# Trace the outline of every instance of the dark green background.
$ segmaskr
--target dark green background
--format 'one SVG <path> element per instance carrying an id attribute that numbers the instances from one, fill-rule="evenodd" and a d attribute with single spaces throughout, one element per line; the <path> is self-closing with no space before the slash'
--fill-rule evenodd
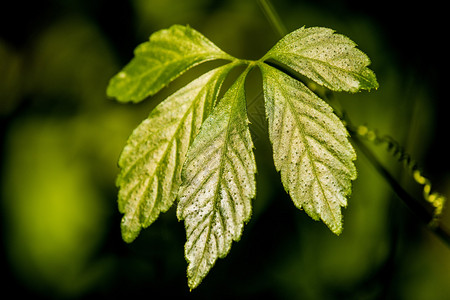
<path id="1" fill-rule="evenodd" d="M 200 31 L 225 51 L 238 58 L 259 59 L 279 38 L 254 0 L 216 1 L 210 0 L 44 1 L 3 1 L 0 5 L 1 230 L 2 294 L 17 297 L 87 299 L 144 297 L 148 299 L 167 297 L 202 299 L 250 299 L 264 297 L 268 299 L 446 299 L 450 294 L 450 249 L 418 220 L 395 194 L 362 154 L 358 152 L 358 174 L 348 208 L 344 210 L 344 233 L 337 238 L 322 223 L 312 221 L 304 212 L 297 210 L 284 192 L 274 168 L 261 116 L 254 117 L 255 149 L 258 166 L 258 192 L 251 221 L 245 226 L 241 241 L 234 244 L 227 258 L 219 261 L 197 290 L 189 292 L 185 275 L 186 263 L 183 256 L 184 229 L 172 209 L 142 233 L 134 243 L 128 245 L 121 241 L 114 180 L 118 171 L 116 162 L 129 134 L 159 101 L 206 69 L 204 65 L 186 74 L 156 96 L 138 105 L 122 105 L 104 96 L 108 80 L 132 58 L 134 48 L 153 32 L 176 23 L 187 24 Z M 350 37 L 370 57 L 380 85 L 379 90 L 351 95 L 339 93 L 334 96 L 356 124 L 365 124 L 397 139 L 417 160 L 438 191 L 450 197 L 450 173 L 448 152 L 447 29 L 444 1 L 430 1 L 408 5 L 385 0 L 374 2 L 350 1 L 277 1 L 272 2 L 290 32 L 304 25 L 330 27 Z M 420 201 L 421 192 L 402 168 L 382 148 L 374 147 L 374 151 L 411 195 Z M 248 99 L 256 99 L 261 88 L 259 75 L 255 71 L 247 83 Z M 449 228 L 450 221 L 447 212 L 444 220 Z"/>

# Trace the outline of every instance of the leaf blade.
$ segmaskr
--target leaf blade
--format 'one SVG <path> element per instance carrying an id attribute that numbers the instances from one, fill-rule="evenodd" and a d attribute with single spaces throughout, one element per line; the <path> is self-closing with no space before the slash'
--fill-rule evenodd
<path id="1" fill-rule="evenodd" d="M 319 84 L 328 88 L 334 91 L 341 91 L 356 92 L 360 90 L 368 90 L 379 87 L 374 72 L 367 67 L 370 63 L 370 59 L 360 50 L 356 48 L 356 44 L 346 36 L 334 33 L 334 30 L 321 27 L 315 27 L 307 28 L 303 27 L 287 35 L 283 38 L 264 56 L 262 60 L 267 60 L 271 59 L 279 62 L 289 67 Z"/>
<path id="2" fill-rule="evenodd" d="M 155 32 L 150 37 L 149 41 L 141 44 L 135 49 L 134 58 L 117 74 L 111 79 L 107 89 L 107 95 L 113 97 L 122 102 L 139 102 L 147 97 L 155 94 L 177 77 L 189 69 L 196 65 L 209 60 L 221 59 L 234 60 L 234 58 L 222 51 L 215 45 L 200 33 L 189 27 L 178 25 L 173 25 L 172 27 Z"/>
<path id="3" fill-rule="evenodd" d="M 302 208 L 315 220 L 321 219 L 336 235 L 342 231 L 342 221 L 341 208 L 347 205 L 347 197 L 351 192 L 351 181 L 357 178 L 356 169 L 352 161 L 356 159 L 356 154 L 348 139 L 348 134 L 343 124 L 332 111 L 331 107 L 318 97 L 301 83 L 282 72 L 261 62 L 259 66 L 263 75 L 263 84 L 267 115 L 269 123 L 269 137 L 273 145 L 273 155 L 276 168 L 280 173 L 283 185 L 297 207 Z"/>
<path id="4" fill-rule="evenodd" d="M 240 239 L 244 223 L 249 220 L 251 213 L 251 199 L 255 197 L 256 191 L 255 175 L 256 171 L 256 165 L 252 150 L 253 146 L 248 125 L 245 103 L 244 82 L 247 71 L 245 71 L 227 92 L 202 127 L 197 137 L 189 150 L 185 164 L 182 171 L 183 182 L 179 191 L 179 202 L 177 212 L 178 218 L 185 221 L 187 240 L 185 247 L 185 256 L 188 263 L 188 284 L 191 289 L 197 287 L 212 267 L 217 259 L 226 256 L 230 249 L 232 242 Z"/>
<path id="5" fill-rule="evenodd" d="M 159 104 L 150 114 L 133 132 L 129 138 L 119 160 L 120 172 L 116 183 L 119 188 L 119 211 L 124 213 L 121 225 L 123 239 L 127 242 L 133 241 L 138 235 L 141 229 L 147 227 L 156 220 L 161 212 L 166 212 L 174 202 L 181 180 L 181 169 L 189 146 L 198 132 L 202 123 L 210 113 L 227 74 L 236 64 L 229 64 L 213 70 L 200 77 L 178 91 Z"/>

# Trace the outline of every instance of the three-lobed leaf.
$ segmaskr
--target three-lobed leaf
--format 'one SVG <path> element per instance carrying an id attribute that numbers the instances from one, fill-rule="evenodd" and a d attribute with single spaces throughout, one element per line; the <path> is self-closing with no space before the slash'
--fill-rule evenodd
<path id="1" fill-rule="evenodd" d="M 302 208 L 314 219 L 321 219 L 334 233 L 339 234 L 342 229 L 342 219 L 340 207 L 347 204 L 346 197 L 351 191 L 351 180 L 356 179 L 356 171 L 353 161 L 357 157 L 348 139 L 348 133 L 341 121 L 333 112 L 330 106 L 317 96 L 302 83 L 290 77 L 284 73 L 261 62 L 259 66 L 263 75 L 263 86 L 268 122 L 269 136 L 273 146 L 273 155 L 276 168 L 281 174 L 282 183 L 297 207 Z"/>
<path id="2" fill-rule="evenodd" d="M 191 289 L 196 287 L 206 275 L 217 259 L 226 256 L 230 249 L 232 242 L 240 239 L 244 223 L 249 220 L 251 213 L 251 199 L 255 196 L 256 190 L 255 176 L 256 170 L 256 165 L 252 150 L 253 146 L 248 126 L 249 122 L 247 118 L 244 85 L 245 77 L 247 72 L 244 72 L 227 92 L 214 111 L 203 124 L 199 133 L 188 151 L 187 157 L 182 173 L 183 182 L 179 190 L 180 199 L 177 212 L 178 218 L 185 221 L 187 240 L 185 247 L 185 256 L 189 264 L 187 272 Z"/>
<path id="3" fill-rule="evenodd" d="M 115 75 L 111 80 L 107 90 L 108 96 L 117 98 L 119 101 L 126 102 L 132 101 L 137 102 L 141 101 L 147 97 L 155 94 L 177 77 L 194 66 L 206 61 L 218 59 L 222 59 L 233 60 L 234 58 L 224 52 L 197 31 L 187 26 L 174 25 L 168 29 L 161 30 L 151 35 L 149 41 L 141 44 L 135 49 L 134 56 L 130 63 L 124 67 L 122 71 Z"/>

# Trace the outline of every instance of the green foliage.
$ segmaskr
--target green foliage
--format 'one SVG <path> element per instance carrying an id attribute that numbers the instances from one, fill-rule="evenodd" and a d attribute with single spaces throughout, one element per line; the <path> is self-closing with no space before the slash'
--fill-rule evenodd
<path id="1" fill-rule="evenodd" d="M 283 38 L 264 56 L 263 60 L 272 59 L 285 65 L 309 78 L 317 83 L 334 91 L 343 91 L 356 92 L 363 89 L 368 90 L 379 87 L 374 73 L 366 67 L 370 64 L 369 58 L 359 49 L 355 48 L 356 44 L 348 38 L 339 34 L 335 34 L 333 30 L 327 28 L 315 27 L 306 29 L 303 27 L 287 35 Z"/>
<path id="2" fill-rule="evenodd" d="M 298 208 L 303 208 L 314 219 L 322 219 L 334 233 L 339 234 L 342 230 L 342 218 L 339 206 L 346 206 L 346 197 L 351 191 L 351 180 L 356 179 L 356 169 L 352 161 L 356 159 L 356 155 L 347 138 L 348 134 L 343 124 L 328 105 L 300 82 L 280 71 L 265 64 L 261 64 L 264 86 L 264 93 L 266 101 L 266 112 L 269 123 L 269 134 L 273 147 L 275 167 L 280 171 L 283 184 Z"/>
<path id="3" fill-rule="evenodd" d="M 112 79 L 107 91 L 108 95 L 124 102 L 132 101 L 138 102 L 149 96 L 153 95 L 177 77 L 190 68 L 198 64 L 209 60 L 220 59 L 233 59 L 222 51 L 198 32 L 188 27 L 174 25 L 168 29 L 159 31 L 150 36 L 150 40 L 138 46 L 134 52 L 135 56 L 129 64 L 119 73 Z"/>
<path id="4" fill-rule="evenodd" d="M 122 153 L 119 163 L 121 171 L 116 183 L 120 186 L 119 199 L 119 209 L 125 215 L 122 221 L 122 229 L 124 241 L 130 242 L 134 240 L 142 227 L 147 227 L 158 218 L 160 212 L 164 212 L 171 207 L 176 197 L 181 181 L 180 172 L 188 149 L 206 117 L 210 114 L 223 82 L 232 65 L 227 65 L 206 73 L 169 97 L 154 109 L 148 118 L 135 129 Z"/>
<path id="5" fill-rule="evenodd" d="M 213 112 L 205 122 L 190 149 L 182 173 L 183 183 L 179 192 L 178 218 L 185 221 L 187 240 L 185 247 L 185 254 L 189 264 L 188 270 L 189 286 L 194 289 L 206 275 L 218 257 L 225 257 L 230 249 L 232 241 L 240 239 L 244 223 L 250 219 L 251 211 L 251 200 L 256 194 L 256 184 L 255 179 L 256 165 L 252 150 L 253 146 L 249 129 L 246 109 L 244 83 L 246 75 L 249 69 L 247 69 L 227 92 Z"/>
<path id="6" fill-rule="evenodd" d="M 190 83 L 157 106 L 145 121 L 134 130 L 119 160 L 121 171 L 117 180 L 119 188 L 119 209 L 124 215 L 122 222 L 122 234 L 125 241 L 130 242 L 136 238 L 142 227 L 147 227 L 178 198 L 178 219 L 184 220 L 187 236 L 185 255 L 189 264 L 187 272 L 191 289 L 197 287 L 217 260 L 228 255 L 232 241 L 239 240 L 245 222 L 249 220 L 251 213 L 251 200 L 256 194 L 255 174 L 256 168 L 247 116 L 244 85 L 248 73 L 256 66 L 262 71 L 265 102 L 275 165 L 281 176 L 282 183 L 298 208 L 303 208 L 314 219 L 321 219 L 336 235 L 342 231 L 341 206 L 345 206 L 351 190 L 351 181 L 357 177 L 353 161 L 356 157 L 344 126 L 329 106 L 298 80 L 272 66 L 278 63 L 332 90 L 355 92 L 379 87 L 374 74 L 367 66 L 370 61 L 364 53 L 357 49 L 351 40 L 326 28 L 301 28 L 287 35 L 258 61 L 241 60 L 226 54 L 199 33 L 188 27 L 176 25 L 151 35 L 150 41 L 137 47 L 134 59 L 112 79 L 108 88 L 108 95 L 124 102 L 129 101 L 137 102 L 155 93 L 188 69 L 206 60 L 225 59 L 231 62 L 204 75 Z M 218 98 L 222 85 L 230 70 L 238 65 L 247 65 L 245 70 L 219 100 Z"/>

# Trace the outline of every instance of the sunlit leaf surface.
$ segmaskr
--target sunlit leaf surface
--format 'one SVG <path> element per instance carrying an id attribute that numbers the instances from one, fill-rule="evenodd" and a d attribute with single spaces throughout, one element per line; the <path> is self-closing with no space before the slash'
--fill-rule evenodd
<path id="1" fill-rule="evenodd" d="M 182 26 L 176 25 L 151 35 L 150 41 L 139 46 L 132 61 L 111 80 L 107 93 L 121 101 L 138 101 L 157 92 L 179 75 L 196 64 L 213 59 L 228 59 L 232 62 L 208 73 L 192 82 L 162 102 L 132 133 L 119 160 L 121 171 L 118 178 L 120 211 L 125 214 L 122 220 L 122 234 L 125 241 L 130 242 L 136 238 L 142 228 L 150 225 L 178 199 L 177 215 L 180 220 L 184 220 L 187 238 L 185 256 L 188 263 L 188 283 L 191 289 L 197 287 L 218 259 L 226 256 L 233 242 L 240 239 L 244 223 L 249 220 L 251 213 L 251 200 L 256 194 L 255 174 L 256 168 L 249 128 L 244 84 L 248 73 L 255 65 L 262 71 L 265 104 L 276 169 L 281 173 L 282 183 L 297 207 L 303 209 L 315 220 L 321 219 L 336 235 L 342 231 L 341 207 L 347 206 L 347 197 L 351 192 L 351 181 L 356 178 L 355 153 L 348 140 L 348 134 L 343 124 L 328 105 L 298 80 L 290 76 L 297 72 L 332 90 L 354 92 L 378 87 L 374 73 L 367 67 L 370 62 L 366 55 L 355 47 L 355 42 L 326 28 L 301 28 L 286 36 L 258 61 L 241 60 L 229 56 L 195 30 Z M 248 66 L 220 100 L 220 88 L 231 68 L 240 65 Z M 287 73 L 269 65 L 275 63 Z"/>
<path id="2" fill-rule="evenodd" d="M 232 60 L 233 58 L 221 50 L 210 41 L 198 32 L 191 28 L 185 26 L 175 25 L 167 29 L 161 30 L 151 35 L 149 41 L 141 44 L 135 49 L 134 57 L 126 67 L 112 78 L 108 87 L 107 93 L 110 97 L 114 97 L 123 102 L 139 102 L 148 96 L 153 95 L 177 77 L 190 68 L 202 62 L 217 59 L 225 59 Z"/>
<path id="3" fill-rule="evenodd" d="M 368 89 L 377 88 L 378 84 L 374 73 L 367 66 L 371 63 L 366 54 L 354 47 L 357 45 L 344 35 L 334 33 L 332 29 L 319 27 L 305 28 L 303 27 L 287 35 L 278 42 L 264 57 L 265 60 L 271 59 L 279 62 L 324 86 L 335 91 L 345 91 L 356 92 L 362 89 Z"/>
<path id="4" fill-rule="evenodd" d="M 342 223 L 341 206 L 347 206 L 346 196 L 351 192 L 351 180 L 356 179 L 356 171 L 353 161 L 357 157 L 347 138 L 348 134 L 343 124 L 333 112 L 330 106 L 318 97 L 301 83 L 282 72 L 265 64 L 259 64 L 263 74 L 264 93 L 266 104 L 266 112 L 269 123 L 269 134 L 273 147 L 273 155 L 276 168 L 280 171 L 283 184 L 298 208 L 302 208 L 314 219 L 322 219 L 334 233 L 339 234 L 342 229 Z"/>
<path id="5" fill-rule="evenodd" d="M 142 227 L 146 227 L 156 220 L 160 213 L 166 211 L 173 204 L 181 181 L 180 174 L 187 150 L 197 133 L 203 121 L 209 114 L 218 95 L 221 86 L 228 72 L 234 66 L 230 64 L 211 71 L 198 78 L 165 100 L 154 109 L 147 119 L 137 127 L 129 138 L 119 160 L 121 171 L 117 180 L 117 184 L 120 188 L 119 193 L 119 210 L 125 214 L 122 220 L 122 234 L 125 241 L 130 242 L 136 238 Z"/>
<path id="6" fill-rule="evenodd" d="M 253 146 L 251 139 L 246 111 L 244 84 L 246 71 L 228 91 L 210 116 L 203 125 L 197 137 L 188 152 L 186 162 L 182 172 L 183 183 L 180 189 L 179 196 L 180 200 L 177 213 L 180 220 L 184 220 L 187 237 L 185 248 L 185 255 L 189 264 L 187 272 L 191 289 L 196 287 L 207 274 L 218 258 L 225 257 L 230 249 L 232 242 L 240 239 L 244 223 L 249 220 L 251 213 L 251 199 L 255 196 L 256 190 L 255 176 L 256 166 L 252 150 Z"/>

